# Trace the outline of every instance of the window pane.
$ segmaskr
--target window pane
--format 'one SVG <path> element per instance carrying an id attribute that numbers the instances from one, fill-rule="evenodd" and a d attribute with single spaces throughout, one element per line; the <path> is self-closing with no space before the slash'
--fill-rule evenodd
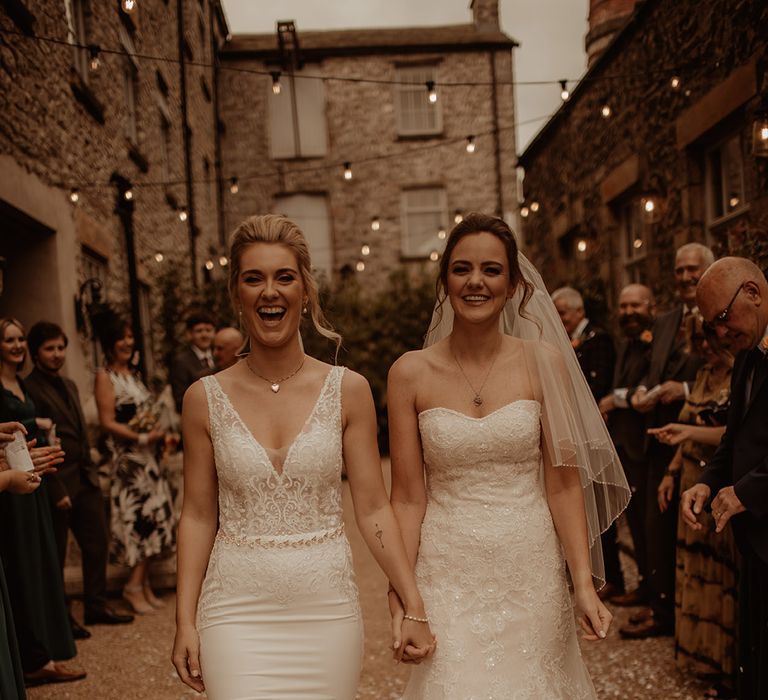
<path id="1" fill-rule="evenodd" d="M 742 160 L 739 136 L 735 136 L 723 144 L 722 151 L 723 186 L 725 197 L 722 208 L 728 213 L 742 206 L 744 201 L 742 170 Z"/>
<path id="2" fill-rule="evenodd" d="M 403 228 L 402 251 L 406 255 L 427 257 L 431 251 L 441 249 L 444 243 L 437 238 L 437 231 L 446 224 L 447 217 L 445 192 L 443 188 L 418 188 L 404 191 L 402 196 L 403 216 Z"/>
<path id="3" fill-rule="evenodd" d="M 297 78 L 294 82 L 296 93 L 296 104 L 298 113 L 300 156 L 305 157 L 314 157 L 327 155 L 327 132 L 325 114 L 325 104 L 324 85 L 321 80 Z"/>
<path id="4" fill-rule="evenodd" d="M 297 224 L 304 234 L 309 247 L 313 269 L 322 272 L 330 281 L 334 260 L 330 222 L 326 197 L 322 195 L 307 195 L 303 194 L 280 197 L 275 198 L 274 211 L 284 215 Z"/>
<path id="5" fill-rule="evenodd" d="M 396 86 L 396 99 L 398 130 L 402 134 L 415 134 L 440 132 L 441 127 L 440 114 L 440 101 L 433 103 L 429 102 L 426 86 L 427 81 L 436 81 L 436 66 L 431 66 L 400 67 L 397 72 L 397 81 L 409 83 Z"/>
<path id="6" fill-rule="evenodd" d="M 292 80 L 290 76 L 282 76 L 281 81 L 281 92 L 273 95 L 271 78 L 265 78 L 268 92 L 267 99 L 269 114 L 270 152 L 272 158 L 291 158 L 297 156 L 294 134 L 294 128 L 292 98 Z"/>

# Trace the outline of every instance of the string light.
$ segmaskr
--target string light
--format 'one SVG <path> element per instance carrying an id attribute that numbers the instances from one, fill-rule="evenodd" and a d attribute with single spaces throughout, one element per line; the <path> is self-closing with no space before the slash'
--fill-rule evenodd
<path id="1" fill-rule="evenodd" d="M 561 91 L 560 95 L 563 102 L 567 101 L 570 97 L 570 93 L 567 87 L 567 80 L 564 79 L 559 81 L 560 83 Z"/>
<path id="2" fill-rule="evenodd" d="M 206 270 L 210 271 L 214 269 L 214 264 L 213 260 L 209 259 L 205 262 L 204 266 Z"/>
<path id="3" fill-rule="evenodd" d="M 579 239 L 577 242 L 577 250 L 581 253 L 582 253 L 586 252 L 587 248 L 587 241 L 584 239 Z"/>
<path id="4" fill-rule="evenodd" d="M 159 252 L 154 255 L 154 260 L 158 263 L 162 263 L 164 259 L 164 257 L 163 253 Z"/>
<path id="5" fill-rule="evenodd" d="M 439 252 L 436 250 L 432 250 L 429 255 L 429 259 L 433 262 L 437 262 L 439 258 Z"/>
<path id="6" fill-rule="evenodd" d="M 281 73 L 280 71 L 274 71 L 270 73 L 272 80 L 272 90 L 273 94 L 278 95 L 281 93 L 281 85 L 280 81 Z"/>
<path id="7" fill-rule="evenodd" d="M 760 110 L 755 116 L 752 130 L 753 134 L 752 143 L 752 152 L 755 157 L 765 158 L 768 157 L 768 110 Z"/>
<path id="8" fill-rule="evenodd" d="M 636 249 L 640 249 L 643 245 L 643 240 L 640 238 L 635 238 L 633 242 L 633 247 Z"/>
<path id="9" fill-rule="evenodd" d="M 648 214 L 652 214 L 655 210 L 655 201 L 651 198 L 646 198 L 643 203 L 643 207 L 644 211 Z"/>
<path id="10" fill-rule="evenodd" d="M 681 79 L 677 76 L 673 76 L 670 81 L 670 85 L 673 90 L 678 90 L 681 84 Z"/>
<path id="11" fill-rule="evenodd" d="M 537 201 L 532 201 L 530 205 L 530 211 L 534 213 L 538 212 L 540 207 L 539 202 Z"/>
<path id="12" fill-rule="evenodd" d="M 361 248 L 361 254 L 364 256 L 369 256 L 371 253 L 371 249 L 370 245 L 366 244 L 363 244 Z"/>
<path id="13" fill-rule="evenodd" d="M 460 210 L 456 210 L 454 213 L 454 221 L 457 225 L 463 221 L 463 216 Z"/>
<path id="14" fill-rule="evenodd" d="M 428 92 L 428 99 L 430 103 L 436 103 L 438 98 L 436 89 L 435 82 L 430 80 L 431 81 L 426 81 L 426 88 Z"/>
<path id="15" fill-rule="evenodd" d="M 230 181 L 230 190 L 231 194 L 237 194 L 239 191 L 239 185 L 238 178 L 236 177 L 232 177 Z"/>
<path id="16" fill-rule="evenodd" d="M 345 162 L 343 168 L 344 166 L 344 179 L 349 180 L 351 180 L 353 176 L 350 162 Z"/>
<path id="17" fill-rule="evenodd" d="M 380 228 L 380 221 L 378 216 L 374 216 L 371 221 L 371 230 L 374 231 L 378 231 Z"/>
<path id="18" fill-rule="evenodd" d="M 138 3 L 137 0 L 121 0 L 121 6 L 123 11 L 128 14 L 132 14 L 137 8 Z"/>
<path id="19" fill-rule="evenodd" d="M 229 263 L 229 259 L 225 256 L 223 255 L 219 257 L 219 265 L 222 267 L 226 267 Z"/>
<path id="20" fill-rule="evenodd" d="M 186 207 L 181 207 L 178 213 L 178 217 L 181 222 L 185 222 L 188 218 L 188 213 Z"/>
<path id="21" fill-rule="evenodd" d="M 437 236 L 438 240 L 445 240 L 447 236 L 446 229 L 441 227 L 438 231 Z"/>
<path id="22" fill-rule="evenodd" d="M 74 204 L 78 204 L 80 198 L 79 191 L 77 188 L 73 188 L 70 192 L 69 197 L 70 201 Z"/>
<path id="23" fill-rule="evenodd" d="M 475 143 L 474 136 L 471 135 L 467 137 L 466 150 L 469 153 L 474 153 L 476 148 Z"/>
<path id="24" fill-rule="evenodd" d="M 601 108 L 601 116 L 606 119 L 610 117 L 612 113 L 611 107 L 606 102 Z"/>
<path id="25" fill-rule="evenodd" d="M 739 197 L 734 195 L 729 198 L 729 205 L 731 209 L 734 209 L 739 205 L 740 201 Z"/>
<path id="26" fill-rule="evenodd" d="M 356 271 L 359 272 L 363 272 L 365 269 L 365 262 L 362 260 L 358 260 L 355 266 Z"/>
<path id="27" fill-rule="evenodd" d="M 99 59 L 100 50 L 99 46 L 94 44 L 90 44 L 88 48 L 89 58 L 89 63 L 90 69 L 94 71 L 98 69 L 100 65 L 100 57 Z"/>
<path id="28" fill-rule="evenodd" d="M 134 195 L 133 190 L 129 188 L 129 189 L 125 190 L 124 195 L 123 195 L 125 200 L 127 201 L 131 201 L 134 199 Z"/>
<path id="29" fill-rule="evenodd" d="M 522 206 L 520 210 L 520 214 L 522 218 L 526 218 L 528 217 L 530 212 L 529 207 L 525 206 Z"/>

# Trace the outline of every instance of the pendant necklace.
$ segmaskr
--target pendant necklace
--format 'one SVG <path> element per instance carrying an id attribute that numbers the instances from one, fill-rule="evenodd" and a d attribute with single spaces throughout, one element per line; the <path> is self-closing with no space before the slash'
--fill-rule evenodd
<path id="1" fill-rule="evenodd" d="M 488 370 L 483 381 L 478 390 L 475 389 L 461 365 L 452 347 L 451 349 L 451 353 L 456 364 L 464 378 L 474 395 L 472 401 L 475 406 L 479 407 L 484 403 L 481 394 L 486 383 L 491 373 L 497 358 L 500 353 L 502 343 L 500 342 L 498 347 L 493 357 Z"/>
<path id="2" fill-rule="evenodd" d="M 253 369 L 249 361 L 249 357 L 245 357 L 245 362 L 248 368 L 254 375 L 267 382 L 270 386 L 271 391 L 276 394 L 279 392 L 282 383 L 290 379 L 298 373 L 302 368 L 306 358 L 306 354 L 304 354 L 300 363 L 296 369 L 289 374 L 283 377 L 273 381 L 263 376 Z"/>

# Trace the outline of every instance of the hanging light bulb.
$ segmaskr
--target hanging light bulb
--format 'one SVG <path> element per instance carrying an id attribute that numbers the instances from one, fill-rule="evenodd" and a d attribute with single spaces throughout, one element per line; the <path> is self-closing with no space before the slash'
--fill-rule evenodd
<path id="1" fill-rule="evenodd" d="M 125 190 L 124 195 L 123 195 L 125 200 L 127 201 L 131 201 L 134 199 L 134 195 L 133 190 L 129 188 L 129 189 Z"/>
<path id="2" fill-rule="evenodd" d="M 520 214 L 522 218 L 526 218 L 529 216 L 530 212 L 529 207 L 525 206 L 522 206 L 520 210 Z"/>
<path id="3" fill-rule="evenodd" d="M 755 116 L 753 124 L 753 133 L 752 152 L 755 157 L 768 158 L 768 111 L 760 111 Z"/>
<path id="4" fill-rule="evenodd" d="M 74 204 L 78 204 L 80 198 L 79 191 L 77 188 L 73 188 L 70 192 L 69 197 L 70 201 Z"/>
<path id="5" fill-rule="evenodd" d="M 670 85 L 673 90 L 676 90 L 680 88 L 681 82 L 680 78 L 677 76 L 673 76 L 670 81 Z"/>
<path id="6" fill-rule="evenodd" d="M 98 69 L 100 65 L 100 60 L 99 56 L 100 52 L 100 47 L 94 44 L 90 44 L 88 48 L 89 58 L 89 65 L 90 69 L 94 71 Z"/>
<path id="7" fill-rule="evenodd" d="M 281 93 L 281 85 L 280 81 L 281 73 L 280 71 L 275 71 L 270 73 L 272 80 L 272 90 L 273 94 L 277 95 Z"/>
<path id="8" fill-rule="evenodd" d="M 232 177 L 230 181 L 230 190 L 231 194 L 237 194 L 239 191 L 239 185 L 238 178 L 236 177 Z"/>
<path id="9" fill-rule="evenodd" d="M 447 236 L 447 232 L 446 232 L 445 228 L 441 227 L 438 231 L 437 236 L 439 240 L 445 240 Z"/>
<path id="10" fill-rule="evenodd" d="M 363 272 L 365 269 L 365 262 L 362 260 L 358 260 L 355 266 L 356 271 L 359 272 Z"/>
<path id="11" fill-rule="evenodd" d="M 606 119 L 610 117 L 612 113 L 611 107 L 606 102 L 601 108 L 601 116 Z"/>
<path id="12" fill-rule="evenodd" d="M 226 267 L 229 263 L 229 259 L 225 256 L 223 255 L 219 257 L 219 265 L 222 267 Z"/>
<path id="13" fill-rule="evenodd" d="M 640 238 L 635 238 L 633 242 L 633 246 L 634 248 L 639 250 L 643 245 L 643 240 Z"/>
<path id="14" fill-rule="evenodd" d="M 349 180 L 351 180 L 353 176 L 350 162 L 345 162 L 343 168 L 344 166 L 344 179 Z"/>
<path id="15" fill-rule="evenodd" d="M 204 266 L 206 270 L 210 271 L 214 269 L 214 264 L 213 260 L 209 259 L 205 262 Z"/>
<path id="16" fill-rule="evenodd" d="M 463 220 L 463 216 L 460 210 L 456 210 L 454 213 L 454 222 L 457 224 L 462 222 Z"/>
<path id="17" fill-rule="evenodd" d="M 380 221 L 378 217 L 374 216 L 371 221 L 371 230 L 374 231 L 378 231 L 380 228 Z"/>
<path id="18" fill-rule="evenodd" d="M 426 81 L 426 88 L 428 92 L 428 99 L 430 103 L 436 103 L 438 98 L 436 89 L 435 82 L 430 80 L 431 81 Z"/>
<path id="19" fill-rule="evenodd" d="M 430 261 L 434 262 L 438 261 L 439 257 L 439 252 L 436 250 L 432 250 L 429 255 L 429 257 Z"/>
<path id="20" fill-rule="evenodd" d="M 361 247 L 361 254 L 364 256 L 369 256 L 371 253 L 371 249 L 370 245 L 364 243 Z"/>
<path id="21" fill-rule="evenodd" d="M 186 207 L 181 207 L 178 212 L 178 217 L 181 222 L 185 222 L 188 218 L 188 213 Z"/>
<path id="22" fill-rule="evenodd" d="M 137 8 L 138 3 L 137 0 L 121 0 L 121 6 L 123 11 L 128 14 L 132 14 Z"/>
<path id="23" fill-rule="evenodd" d="M 467 137 L 466 150 L 469 153 L 474 153 L 476 147 L 474 138 L 475 137 L 471 135 Z"/>
<path id="24" fill-rule="evenodd" d="M 530 203 L 530 211 L 534 213 L 539 211 L 540 206 L 537 200 Z"/>
<path id="25" fill-rule="evenodd" d="M 579 239 L 576 246 L 578 251 L 582 253 L 586 252 L 587 248 L 587 241 L 584 239 Z"/>
<path id="26" fill-rule="evenodd" d="M 560 95 L 563 102 L 567 101 L 570 97 L 570 93 L 567 87 L 567 80 L 563 79 L 564 80 L 560 80 L 561 91 Z"/>
<path id="27" fill-rule="evenodd" d="M 157 252 L 154 256 L 154 260 L 158 263 L 159 263 L 163 262 L 164 258 L 164 257 L 163 253 L 159 252 Z"/>

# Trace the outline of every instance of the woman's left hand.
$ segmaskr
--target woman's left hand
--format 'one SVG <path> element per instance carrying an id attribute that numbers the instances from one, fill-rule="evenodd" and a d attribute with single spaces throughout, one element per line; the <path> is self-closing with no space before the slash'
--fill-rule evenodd
<path id="1" fill-rule="evenodd" d="M 598 641 L 607 637 L 613 616 L 597 595 L 594 587 L 591 583 L 579 588 L 576 588 L 574 594 L 578 615 L 578 621 L 582 631 L 582 639 L 589 641 Z"/>
<path id="2" fill-rule="evenodd" d="M 655 436 L 657 440 L 665 444 L 674 445 L 678 445 L 682 442 L 690 438 L 690 426 L 678 423 L 671 423 L 659 428 L 652 428 L 648 430 L 648 434 Z"/>
<path id="3" fill-rule="evenodd" d="M 30 450 L 30 454 L 34 468 L 34 473 L 43 476 L 50 473 L 54 473 L 57 471 L 56 466 L 64 461 L 64 451 L 58 446 L 35 447 L 36 440 L 33 440 L 28 443 Z"/>
<path id="4" fill-rule="evenodd" d="M 660 511 L 660 512 L 665 513 L 673 498 L 675 490 L 675 481 L 673 476 L 667 473 L 662 479 L 657 490 L 657 499 Z"/>
<path id="5" fill-rule="evenodd" d="M 420 664 L 424 660 L 428 658 L 434 652 L 436 645 L 435 637 L 432 633 L 429 624 L 408 619 L 403 619 L 401 630 L 401 643 L 402 655 L 400 660 L 416 664 Z"/>

